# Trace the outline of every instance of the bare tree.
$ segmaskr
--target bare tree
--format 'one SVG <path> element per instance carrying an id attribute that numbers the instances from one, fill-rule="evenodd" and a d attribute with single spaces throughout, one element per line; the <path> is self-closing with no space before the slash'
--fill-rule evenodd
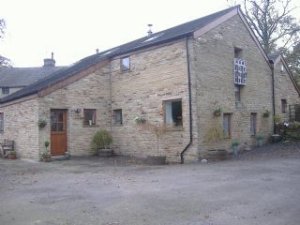
<path id="1" fill-rule="evenodd" d="M 238 0 L 240 1 L 227 0 L 231 5 L 238 3 L 242 4 L 243 11 L 248 22 L 250 26 L 258 38 L 262 46 L 266 52 L 268 54 L 277 50 L 279 47 L 288 49 L 295 45 L 300 39 L 300 27 L 295 18 L 290 14 L 294 9 L 291 5 L 292 0 Z"/>
<path id="2" fill-rule="evenodd" d="M 4 19 L 0 19 L 0 39 L 3 39 L 5 31 L 6 26 L 5 23 Z M 7 58 L 1 55 L 0 56 L 0 67 L 3 66 L 9 66 L 10 64 L 10 60 Z"/>

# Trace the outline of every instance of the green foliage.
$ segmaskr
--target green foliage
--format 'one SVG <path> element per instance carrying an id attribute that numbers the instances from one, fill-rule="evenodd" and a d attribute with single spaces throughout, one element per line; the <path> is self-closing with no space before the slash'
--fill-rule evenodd
<path id="1" fill-rule="evenodd" d="M 274 117 L 273 118 L 275 123 L 277 124 L 282 122 L 282 117 L 279 115 L 274 115 Z"/>
<path id="2" fill-rule="evenodd" d="M 271 111 L 267 110 L 263 113 L 263 117 L 266 118 L 268 118 L 270 116 L 270 112 Z"/>
<path id="3" fill-rule="evenodd" d="M 223 139 L 224 138 L 223 133 L 223 131 L 221 127 L 217 125 L 216 126 L 209 128 L 206 133 L 204 137 L 204 142 L 209 143 L 217 142 Z"/>
<path id="4" fill-rule="evenodd" d="M 47 125 L 47 121 L 44 119 L 39 119 L 38 124 L 39 128 L 43 128 Z"/>
<path id="5" fill-rule="evenodd" d="M 237 140 L 233 140 L 231 144 L 232 147 L 236 147 L 239 146 L 240 142 Z"/>
<path id="6" fill-rule="evenodd" d="M 113 139 L 110 133 L 106 130 L 98 130 L 93 137 L 91 144 L 91 148 L 94 152 L 98 152 L 101 149 L 105 149 L 109 148 L 113 141 Z"/>

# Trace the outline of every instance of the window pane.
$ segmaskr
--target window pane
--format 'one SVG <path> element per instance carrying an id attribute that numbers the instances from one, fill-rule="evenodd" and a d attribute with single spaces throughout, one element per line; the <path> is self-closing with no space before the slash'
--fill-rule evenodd
<path id="1" fill-rule="evenodd" d="M 224 138 L 230 138 L 231 134 L 231 115 L 229 114 L 224 114 L 223 117 L 223 130 Z"/>
<path id="2" fill-rule="evenodd" d="M 250 120 L 250 129 L 251 135 L 256 135 L 256 128 L 257 118 L 257 114 L 255 113 L 251 113 Z"/>
<path id="3" fill-rule="evenodd" d="M 130 58 L 128 57 L 124 57 L 126 58 L 122 58 L 121 61 L 121 69 L 122 71 L 126 71 L 129 70 L 130 66 Z"/>
<path id="4" fill-rule="evenodd" d="M 84 109 L 84 125 L 96 125 L 96 109 Z"/>
<path id="5" fill-rule="evenodd" d="M 182 102 L 177 100 L 178 101 L 167 101 L 164 103 L 165 111 L 165 123 L 169 125 L 178 126 L 182 126 Z"/>
<path id="6" fill-rule="evenodd" d="M 113 111 L 114 119 L 114 124 L 121 125 L 122 125 L 123 122 L 122 119 L 123 121 L 122 116 L 122 109 L 117 109 L 119 110 L 115 110 Z"/>

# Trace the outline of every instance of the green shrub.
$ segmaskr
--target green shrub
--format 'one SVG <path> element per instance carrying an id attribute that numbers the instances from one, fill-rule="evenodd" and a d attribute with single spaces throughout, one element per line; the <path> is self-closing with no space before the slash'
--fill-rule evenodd
<path id="1" fill-rule="evenodd" d="M 105 149 L 109 148 L 113 141 L 113 139 L 110 133 L 106 130 L 98 130 L 93 137 L 91 144 L 91 149 L 95 152 L 99 152 L 97 151 L 101 149 Z"/>

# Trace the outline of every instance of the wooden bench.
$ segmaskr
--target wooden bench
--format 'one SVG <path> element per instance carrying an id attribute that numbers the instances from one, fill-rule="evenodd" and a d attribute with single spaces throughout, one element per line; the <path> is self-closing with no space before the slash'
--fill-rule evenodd
<path id="1" fill-rule="evenodd" d="M 14 148 L 14 144 L 15 146 L 14 140 L 12 140 L 4 139 L 3 143 L 1 143 L 2 153 L 3 157 L 6 157 L 9 151 L 13 151 L 15 150 Z"/>

